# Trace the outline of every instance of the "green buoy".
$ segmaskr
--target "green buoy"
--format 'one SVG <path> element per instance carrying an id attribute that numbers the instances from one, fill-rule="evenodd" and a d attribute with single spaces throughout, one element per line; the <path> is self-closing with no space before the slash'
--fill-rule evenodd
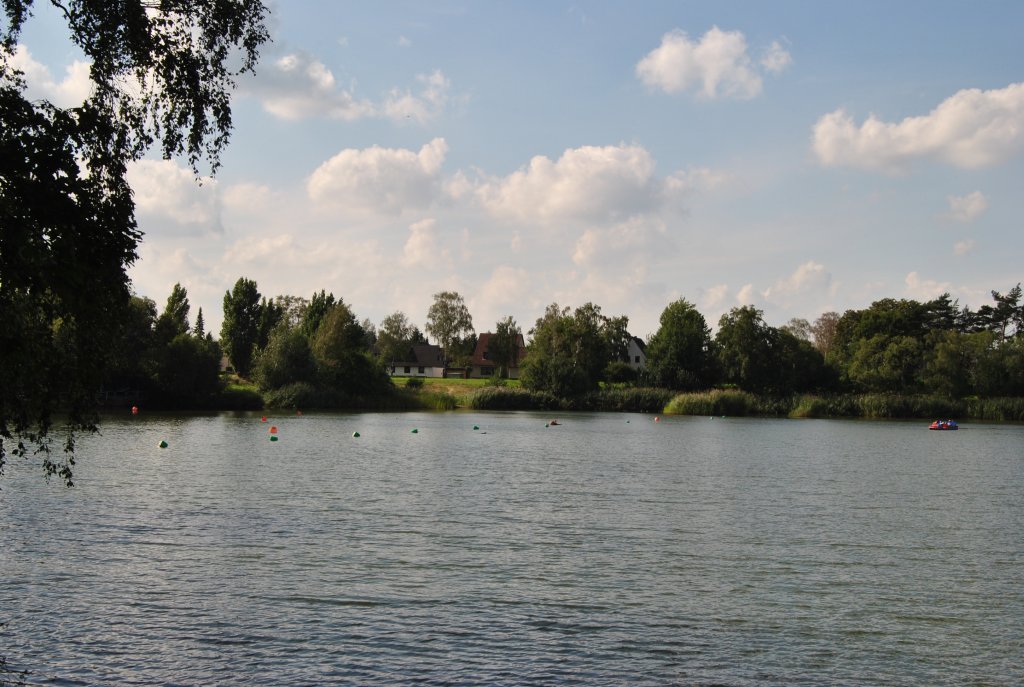
<path id="1" fill-rule="evenodd" d="M 164 440 L 161 440 L 158 445 L 159 447 L 163 449 L 168 447 L 168 442 Z"/>
<path id="2" fill-rule="evenodd" d="M 479 426 L 478 425 L 474 425 L 473 428 L 473 430 L 479 430 Z"/>
<path id="3" fill-rule="evenodd" d="M 415 428 L 411 430 L 411 433 L 415 434 L 418 433 L 418 429 Z"/>
<path id="4" fill-rule="evenodd" d="M 358 438 L 361 436 L 359 432 L 357 431 L 355 433 L 354 431 L 352 435 L 354 438 Z"/>
<path id="5" fill-rule="evenodd" d="M 278 441 L 278 436 L 276 435 L 271 435 L 270 437 L 270 441 L 274 442 Z"/>

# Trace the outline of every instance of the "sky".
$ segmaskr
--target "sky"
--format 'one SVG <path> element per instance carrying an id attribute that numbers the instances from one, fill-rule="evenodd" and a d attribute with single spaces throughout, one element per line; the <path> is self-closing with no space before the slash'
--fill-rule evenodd
<path id="1" fill-rule="evenodd" d="M 1024 3 L 1018 1 L 710 2 L 373 2 L 292 0 L 269 3 L 272 42 L 264 47 L 256 75 L 241 77 L 233 101 L 235 130 L 216 177 L 197 179 L 183 160 L 143 159 L 129 169 L 143 241 L 129 274 L 136 292 L 163 306 L 175 282 L 186 286 L 194 315 L 201 306 L 208 331 L 220 332 L 223 295 L 244 275 L 267 297 L 329 291 L 374 323 L 399 310 L 422 329 L 435 293 L 451 289 L 463 295 L 479 333 L 510 314 L 527 332 L 551 302 L 574 308 L 592 301 L 608 316 L 628 316 L 632 334 L 646 338 L 657 330 L 661 311 L 680 297 L 694 304 L 712 327 L 733 306 L 755 305 L 770 325 L 863 307 L 880 298 L 930 299 L 944 292 L 975 309 L 1024 279 Z M 17 55 L 33 96 L 72 106 L 88 94 L 88 67 L 52 10 L 39 2 Z"/>

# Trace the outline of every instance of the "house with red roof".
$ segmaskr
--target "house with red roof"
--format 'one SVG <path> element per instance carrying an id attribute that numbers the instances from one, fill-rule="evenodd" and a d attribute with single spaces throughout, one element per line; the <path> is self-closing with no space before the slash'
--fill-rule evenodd
<path id="1" fill-rule="evenodd" d="M 496 335 L 489 332 L 479 334 L 476 347 L 470 360 L 469 373 L 470 378 L 488 378 L 500 373 L 501 361 L 495 360 L 490 350 L 491 339 Z M 520 366 L 526 355 L 526 345 L 522 334 L 517 334 L 517 349 L 514 358 L 508 365 L 508 377 L 515 380 L 519 377 Z"/>

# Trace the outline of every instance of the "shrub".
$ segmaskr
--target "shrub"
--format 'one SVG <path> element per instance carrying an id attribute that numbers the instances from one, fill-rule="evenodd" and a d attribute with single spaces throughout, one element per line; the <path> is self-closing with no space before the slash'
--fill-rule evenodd
<path id="1" fill-rule="evenodd" d="M 959 401 L 936 396 L 910 396 L 879 394 L 866 394 L 857 397 L 857 404 L 860 416 L 868 418 L 910 418 L 951 417 L 962 416 L 965 409 L 963 403 Z"/>
<path id="2" fill-rule="evenodd" d="M 549 393 L 528 390 L 521 388 L 484 387 L 471 398 L 471 407 L 476 410 L 545 410 L 562 409 L 561 401 Z"/>
<path id="3" fill-rule="evenodd" d="M 610 383 L 636 383 L 638 376 L 637 370 L 627 363 L 617 360 L 608 364 L 604 371 L 604 380 Z"/>
<path id="4" fill-rule="evenodd" d="M 711 391 L 681 394 L 674 396 L 664 409 L 665 414 L 700 415 L 721 415 L 742 416 L 756 414 L 758 403 L 757 398 L 748 392 L 733 390 L 716 390 Z"/>
<path id="5" fill-rule="evenodd" d="M 983 399 L 973 398 L 965 401 L 966 415 L 973 418 L 984 420 L 1024 422 L 1024 398 L 991 398 Z"/>
<path id="6" fill-rule="evenodd" d="M 224 410 L 258 410 L 263 408 L 264 404 L 263 396 L 254 388 L 240 385 L 229 385 L 221 391 L 213 407 Z"/>
<path id="7" fill-rule="evenodd" d="M 631 412 L 643 412 L 660 413 L 673 397 L 673 392 L 665 389 L 634 387 L 612 387 L 602 389 L 592 396 L 593 408 L 602 411 Z"/>
<path id="8" fill-rule="evenodd" d="M 422 389 L 424 386 L 424 382 L 423 378 L 415 377 L 411 377 L 406 380 L 405 387 L 408 389 Z"/>
<path id="9" fill-rule="evenodd" d="M 421 408 L 428 410 L 455 410 L 457 406 L 457 399 L 449 393 L 429 391 L 427 392 L 421 392 L 416 395 Z"/>
<path id="10" fill-rule="evenodd" d="M 271 390 L 264 393 L 264 400 L 267 408 L 301 408 L 330 407 L 323 395 L 316 387 L 307 382 L 297 382 L 275 389 Z"/>

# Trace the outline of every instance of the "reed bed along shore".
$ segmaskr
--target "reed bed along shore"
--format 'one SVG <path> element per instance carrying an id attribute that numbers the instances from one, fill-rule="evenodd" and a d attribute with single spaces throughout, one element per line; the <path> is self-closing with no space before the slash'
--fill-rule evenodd
<path id="1" fill-rule="evenodd" d="M 665 414 L 704 415 L 761 416 L 804 418 L 823 418 L 918 419 L 943 417 L 998 421 L 1024 421 L 1024 398 L 956 399 L 925 395 L 851 394 L 814 395 L 806 394 L 783 397 L 760 396 L 737 390 L 712 390 L 676 395 L 664 409 Z"/>
<path id="2" fill-rule="evenodd" d="M 403 410 L 546 410 L 656 413 L 665 415 L 746 416 L 808 418 L 919 419 L 952 418 L 1008 422 L 1024 422 L 1024 398 L 975 398 L 953 399 L 929 395 L 861 394 L 801 394 L 786 396 L 757 395 L 736 389 L 720 389 L 681 393 L 657 388 L 610 386 L 577 397 L 560 398 L 548 393 L 529 390 L 515 383 L 491 384 L 477 380 L 417 380 L 399 386 L 390 395 L 369 399 L 333 394 L 328 398 L 308 385 L 298 384 L 264 395 L 262 405 L 268 408 L 307 408 L 398 411 Z M 255 389 L 250 389 L 244 403 L 228 404 L 249 408 L 260 406 Z M 232 390 L 241 397 L 244 390 Z"/>

